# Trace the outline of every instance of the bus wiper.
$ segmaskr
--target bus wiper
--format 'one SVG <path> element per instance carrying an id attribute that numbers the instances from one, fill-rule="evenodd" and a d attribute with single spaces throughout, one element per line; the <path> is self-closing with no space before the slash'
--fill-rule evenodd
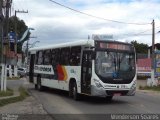
<path id="1" fill-rule="evenodd" d="M 118 70 L 120 71 L 121 60 L 120 59 L 120 55 L 118 55 Z"/>
<path id="2" fill-rule="evenodd" d="M 116 72 L 116 58 L 114 53 L 114 59 L 113 57 L 114 61 L 115 70 Z"/>

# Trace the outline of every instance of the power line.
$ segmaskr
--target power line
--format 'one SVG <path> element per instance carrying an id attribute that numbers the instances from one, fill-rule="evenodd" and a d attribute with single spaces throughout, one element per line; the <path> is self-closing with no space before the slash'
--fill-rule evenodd
<path id="1" fill-rule="evenodd" d="M 66 8 L 78 13 L 86 15 L 90 17 L 92 17 L 103 20 L 107 21 L 114 22 L 122 24 L 128 24 L 141 25 L 147 25 L 152 23 L 136 23 L 124 22 L 116 20 L 107 19 L 105 18 L 99 17 L 89 14 L 82 12 L 78 10 L 72 8 L 59 3 L 53 0 L 48 0 L 58 5 Z"/>
<path id="2" fill-rule="evenodd" d="M 128 37 L 123 37 L 125 38 L 129 38 L 131 36 L 140 36 L 151 35 L 153 34 L 141 34 L 147 32 L 152 30 L 153 29 L 149 29 L 138 33 L 132 34 L 123 34 Z M 160 28 L 160 26 L 156 27 L 157 28 L 155 29 Z M 158 34 L 157 32 L 156 34 Z"/>
<path id="3" fill-rule="evenodd" d="M 142 32 L 138 33 L 137 34 L 141 34 L 152 30 L 153 29 L 149 29 Z M 160 26 L 156 27 L 157 28 L 155 29 L 160 28 Z M 135 34 L 135 35 L 136 35 L 136 34 Z"/>

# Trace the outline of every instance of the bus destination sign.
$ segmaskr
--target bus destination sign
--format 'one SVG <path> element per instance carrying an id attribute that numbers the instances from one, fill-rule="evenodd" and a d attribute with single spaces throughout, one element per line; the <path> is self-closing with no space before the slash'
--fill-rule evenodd
<path id="1" fill-rule="evenodd" d="M 113 35 L 108 35 L 110 34 L 106 35 L 100 34 L 102 35 L 93 34 L 92 37 L 93 40 L 113 40 Z"/>
<path id="2" fill-rule="evenodd" d="M 100 42 L 99 44 L 99 48 L 110 49 L 123 50 L 131 50 L 131 46 L 129 45 L 117 43 L 108 43 Z"/>

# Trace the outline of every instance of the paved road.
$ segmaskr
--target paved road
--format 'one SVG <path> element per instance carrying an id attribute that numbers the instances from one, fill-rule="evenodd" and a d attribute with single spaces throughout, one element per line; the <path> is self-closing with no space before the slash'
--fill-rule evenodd
<path id="1" fill-rule="evenodd" d="M 52 114 L 52 118 L 56 118 L 56 120 L 63 120 L 61 119 L 70 120 L 83 120 L 81 119 L 91 120 L 89 119 L 96 120 L 101 118 L 99 117 L 104 117 L 105 120 L 106 120 L 106 116 L 103 116 L 109 113 L 113 114 L 116 113 L 116 114 L 121 113 L 128 114 L 126 113 L 132 114 L 147 113 L 160 113 L 160 94 L 154 93 L 145 93 L 138 91 L 137 92 L 135 96 L 118 96 L 114 97 L 112 102 L 106 102 L 106 100 L 102 98 L 90 97 L 86 97 L 86 96 L 80 101 L 75 101 L 72 99 L 68 97 L 68 93 L 66 92 L 50 89 L 46 90 L 42 92 L 35 90 L 33 85 L 25 84 L 28 86 L 29 90 L 34 97 L 35 97 L 38 102 L 36 103 L 41 103 L 46 111 L 47 113 Z M 8 86 L 11 87 L 15 88 L 16 87 L 24 84 L 27 83 L 25 79 L 21 81 L 12 81 L 8 82 Z M 94 116 L 94 114 L 104 114 L 102 115 L 98 115 Z M 86 115 L 88 114 L 91 115 L 91 116 Z"/>
<path id="2" fill-rule="evenodd" d="M 21 86 L 23 86 L 23 85 L 25 81 L 26 80 L 22 78 L 22 80 L 7 80 L 7 87 L 13 89 L 17 89 Z"/>
<path id="3" fill-rule="evenodd" d="M 64 92 L 55 90 L 48 90 L 41 92 L 34 90 L 34 88 L 31 88 L 30 90 L 32 94 L 38 101 L 42 103 L 46 111 L 51 114 L 98 114 L 117 113 L 129 113 L 133 114 L 137 113 L 160 113 L 160 95 L 158 94 L 152 94 L 140 92 L 138 91 L 136 95 L 134 96 L 118 96 L 114 97 L 112 102 L 106 102 L 106 100 L 102 98 L 88 97 L 84 97 L 83 100 L 79 101 L 75 101 L 68 97 L 68 94 Z"/>

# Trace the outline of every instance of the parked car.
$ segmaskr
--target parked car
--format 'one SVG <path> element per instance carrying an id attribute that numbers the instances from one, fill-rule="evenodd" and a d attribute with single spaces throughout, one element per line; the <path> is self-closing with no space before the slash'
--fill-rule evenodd
<path id="1" fill-rule="evenodd" d="M 7 75 L 9 78 L 9 70 L 11 69 L 7 68 Z M 11 71 L 12 76 L 14 76 L 14 72 L 12 68 Z"/>
<path id="2" fill-rule="evenodd" d="M 18 68 L 17 71 L 18 76 L 22 77 L 26 76 L 26 68 Z"/>

